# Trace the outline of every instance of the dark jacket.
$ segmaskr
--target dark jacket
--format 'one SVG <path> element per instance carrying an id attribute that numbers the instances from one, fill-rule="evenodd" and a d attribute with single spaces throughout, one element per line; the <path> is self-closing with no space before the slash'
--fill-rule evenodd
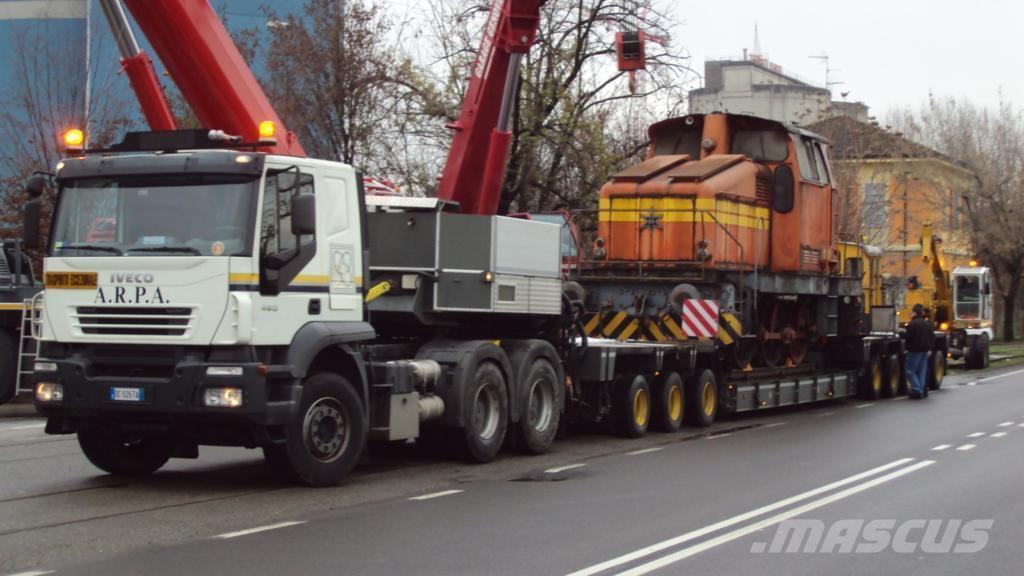
<path id="1" fill-rule="evenodd" d="M 907 328 L 906 337 L 906 348 L 908 352 L 930 352 L 933 346 L 935 334 L 933 324 L 926 318 L 919 317 L 912 320 Z"/>

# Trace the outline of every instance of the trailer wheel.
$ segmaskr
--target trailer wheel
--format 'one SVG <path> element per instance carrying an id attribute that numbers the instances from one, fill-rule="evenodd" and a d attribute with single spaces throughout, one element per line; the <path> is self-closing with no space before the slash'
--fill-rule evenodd
<path id="1" fill-rule="evenodd" d="M 927 378 L 927 386 L 929 390 L 937 390 L 941 387 L 946 371 L 946 357 L 943 351 L 940 349 L 932 352 L 929 358 L 930 362 L 928 367 Z"/>
<path id="2" fill-rule="evenodd" d="M 465 454 L 471 461 L 483 463 L 493 460 L 501 448 L 507 431 L 508 411 L 507 387 L 505 377 L 498 365 L 492 361 L 486 360 L 478 364 L 471 382 L 466 385 L 464 407 L 464 420 L 466 424 L 461 430 Z"/>
<path id="3" fill-rule="evenodd" d="M 613 412 L 612 424 L 616 433 L 627 438 L 638 438 L 645 435 L 649 427 L 651 411 L 650 390 L 648 380 L 641 374 L 633 374 L 621 377 L 616 384 L 615 388 L 612 408 Z"/>
<path id="4" fill-rule="evenodd" d="M 689 424 L 698 427 L 708 427 L 713 423 L 717 415 L 718 401 L 718 390 L 714 373 L 710 369 L 705 369 L 697 377 L 688 379 L 685 390 L 685 401 Z"/>
<path id="5" fill-rule="evenodd" d="M 988 367 L 989 363 L 989 345 L 988 336 L 985 332 L 972 339 L 971 347 L 967 350 L 966 357 L 966 364 L 968 369 L 983 369 Z"/>
<path id="6" fill-rule="evenodd" d="M 83 453 L 92 464 L 104 471 L 117 476 L 141 476 L 151 474 L 163 466 L 173 454 L 173 445 L 166 436 L 158 435 L 125 436 L 116 434 L 94 421 L 83 421 L 78 428 L 78 441 Z"/>
<path id="7" fill-rule="evenodd" d="M 891 354 L 886 357 L 884 366 L 883 383 L 881 393 L 882 397 L 888 398 L 900 395 L 901 375 L 901 369 L 898 357 L 894 354 Z"/>
<path id="8" fill-rule="evenodd" d="M 13 399 L 17 392 L 17 374 L 18 356 L 19 352 L 18 347 L 18 340 L 13 333 L 7 330 L 0 330 L 0 404 L 3 404 Z"/>
<path id="9" fill-rule="evenodd" d="M 882 392 L 884 379 L 882 365 L 878 356 L 872 356 L 869 362 L 867 369 L 862 377 L 861 384 L 861 397 L 867 400 L 874 400 L 878 399 Z"/>
<path id="10" fill-rule="evenodd" d="M 683 386 L 683 380 L 677 371 L 663 372 L 655 379 L 653 394 L 654 404 L 653 425 L 655 429 L 664 432 L 674 432 L 680 429 L 683 421 L 685 404 Z"/>
<path id="11" fill-rule="evenodd" d="M 367 434 L 363 403 L 352 384 L 345 378 L 335 373 L 323 372 L 307 377 L 303 384 L 299 414 L 286 426 L 286 440 L 284 444 L 263 447 L 264 456 L 272 468 L 287 479 L 313 486 L 329 486 L 338 484 L 354 468 L 365 447 Z"/>
<path id="12" fill-rule="evenodd" d="M 540 454 L 547 452 L 550 448 L 558 431 L 561 412 L 562 384 L 559 380 L 558 372 L 547 358 L 537 358 L 523 374 L 522 389 L 525 394 L 517 431 L 522 449 L 529 453 Z"/>

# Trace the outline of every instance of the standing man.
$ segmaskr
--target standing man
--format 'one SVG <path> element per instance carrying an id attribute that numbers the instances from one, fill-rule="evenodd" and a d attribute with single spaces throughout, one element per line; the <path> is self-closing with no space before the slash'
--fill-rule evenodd
<path id="1" fill-rule="evenodd" d="M 927 397 L 927 379 L 928 361 L 934 340 L 934 327 L 925 315 L 924 307 L 920 304 L 916 304 L 913 308 L 913 318 L 907 327 L 906 338 L 907 351 L 906 366 L 907 379 L 911 386 L 908 397 L 915 399 Z"/>

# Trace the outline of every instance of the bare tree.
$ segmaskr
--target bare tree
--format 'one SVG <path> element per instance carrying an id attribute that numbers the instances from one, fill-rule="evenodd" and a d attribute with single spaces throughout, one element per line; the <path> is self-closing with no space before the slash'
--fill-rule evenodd
<path id="1" fill-rule="evenodd" d="M 1011 341 L 1016 333 L 1016 306 L 1024 279 L 1024 244 L 1020 240 L 1024 235 L 1024 123 L 1021 111 L 1012 104 L 1004 101 L 994 110 L 985 109 L 965 101 L 931 98 L 919 115 L 908 119 L 907 124 L 921 141 L 963 162 L 971 168 L 975 176 L 974 186 L 966 196 L 970 225 L 977 254 L 992 268 L 1002 305 L 1002 332 L 1004 340 Z"/>

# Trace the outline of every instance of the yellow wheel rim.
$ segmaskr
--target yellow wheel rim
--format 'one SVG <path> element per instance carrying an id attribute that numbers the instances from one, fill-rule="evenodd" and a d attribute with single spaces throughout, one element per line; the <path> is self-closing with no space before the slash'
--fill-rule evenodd
<path id="1" fill-rule="evenodd" d="M 683 411 L 683 399 L 681 390 L 679 386 L 673 386 L 670 390 L 668 399 L 669 417 L 672 422 L 676 421 L 680 419 Z"/>
<path id="2" fill-rule="evenodd" d="M 634 423 L 639 427 L 643 427 L 647 424 L 649 416 L 649 400 L 647 391 L 641 388 L 635 392 L 633 402 Z"/>
<path id="3" fill-rule="evenodd" d="M 877 393 L 881 391 L 882 383 L 882 376 L 881 367 L 879 364 L 875 364 L 872 376 L 872 385 L 875 392 Z"/>
<path id="4" fill-rule="evenodd" d="M 704 387 L 702 396 L 703 402 L 703 408 L 705 415 L 709 416 L 714 413 L 716 401 L 716 394 L 713 384 L 707 383 Z"/>
<path id="5" fill-rule="evenodd" d="M 936 353 L 935 360 L 935 378 L 936 384 L 941 384 L 944 377 L 945 365 L 943 361 L 943 357 L 940 353 Z"/>

